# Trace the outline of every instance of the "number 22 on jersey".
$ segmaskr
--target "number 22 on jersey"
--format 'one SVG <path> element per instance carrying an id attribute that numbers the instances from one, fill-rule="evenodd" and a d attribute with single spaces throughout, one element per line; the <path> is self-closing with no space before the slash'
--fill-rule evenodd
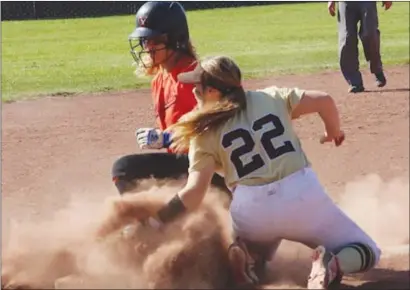
<path id="1" fill-rule="evenodd" d="M 242 139 L 243 145 L 235 149 L 231 152 L 230 159 L 236 169 L 239 179 L 251 173 L 264 166 L 265 162 L 260 154 L 254 154 L 251 161 L 245 164 L 240 159 L 242 156 L 253 151 L 255 146 L 255 142 L 251 134 L 247 129 L 239 128 L 224 134 L 222 141 L 222 145 L 224 148 L 228 148 L 233 145 L 233 142 L 238 139 Z M 285 141 L 280 147 L 275 147 L 272 143 L 273 139 L 284 134 L 285 130 L 283 125 L 279 117 L 272 114 L 268 114 L 263 117 L 258 119 L 252 123 L 252 130 L 257 131 L 261 130 L 267 124 L 272 124 L 273 128 L 267 131 L 262 134 L 260 142 L 268 156 L 272 160 L 286 153 L 295 151 L 294 147 L 290 141 Z"/>

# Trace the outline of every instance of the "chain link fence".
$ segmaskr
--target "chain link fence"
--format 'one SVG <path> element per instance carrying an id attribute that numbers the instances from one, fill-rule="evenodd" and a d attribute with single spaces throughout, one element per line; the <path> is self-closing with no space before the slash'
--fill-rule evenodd
<path id="1" fill-rule="evenodd" d="M 93 17 L 119 15 L 126 15 L 135 14 L 140 7 L 146 2 L 144 1 L 65 1 L 1 1 L 1 20 L 49 19 L 70 18 Z M 282 1 L 194 1 L 181 1 L 181 3 L 187 11 L 192 10 L 248 6 L 267 5 L 271 5 L 287 3 L 302 3 L 307 1 L 290 2 Z"/>

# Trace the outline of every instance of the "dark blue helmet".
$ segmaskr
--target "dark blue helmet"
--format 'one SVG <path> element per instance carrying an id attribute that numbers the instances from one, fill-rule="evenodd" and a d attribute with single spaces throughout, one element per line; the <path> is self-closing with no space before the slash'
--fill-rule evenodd
<path id="1" fill-rule="evenodd" d="M 136 28 L 129 36 L 129 40 L 131 48 L 131 52 L 136 62 L 141 61 L 141 54 L 146 52 L 143 47 L 143 42 L 148 39 L 157 37 L 163 35 L 167 35 L 166 47 L 176 50 L 186 50 L 190 38 L 187 20 L 184 8 L 178 2 L 158 1 L 150 1 L 141 6 L 136 15 Z M 136 47 L 140 47 L 140 52 L 136 51 Z"/>

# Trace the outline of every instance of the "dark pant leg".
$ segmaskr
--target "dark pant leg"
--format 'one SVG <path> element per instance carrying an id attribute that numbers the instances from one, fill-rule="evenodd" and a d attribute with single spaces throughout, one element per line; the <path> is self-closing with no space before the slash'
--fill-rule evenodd
<path id="1" fill-rule="evenodd" d="M 358 34 L 357 25 L 360 18 L 360 11 L 359 6 L 355 3 L 339 2 L 337 14 L 338 22 L 339 46 L 339 60 L 342 73 L 344 77 L 349 84 L 358 86 L 363 84 L 362 77 L 359 68 Z"/>
<path id="2" fill-rule="evenodd" d="M 370 2 L 365 1 L 360 3 L 361 13 L 360 29 L 359 33 L 363 48 L 366 59 L 370 64 L 370 71 L 374 74 L 379 73 L 383 71 L 381 58 L 380 51 L 380 32 L 378 28 L 378 21 L 377 2 L 372 1 Z"/>
<path id="3" fill-rule="evenodd" d="M 186 155 L 180 155 L 165 153 L 149 153 L 145 154 L 139 154 L 127 155 L 120 158 L 113 164 L 112 173 L 113 180 L 120 194 L 127 192 L 133 191 L 137 188 L 140 181 L 151 178 L 158 179 L 177 179 L 187 175 L 189 163 Z"/>
<path id="4" fill-rule="evenodd" d="M 150 178 L 159 179 L 178 179 L 188 175 L 189 160 L 187 155 L 181 155 L 166 153 L 149 153 L 147 154 L 139 154 L 127 155 L 120 158 L 113 164 L 112 173 L 113 180 L 120 194 L 137 190 L 139 181 Z M 231 192 L 226 186 L 224 178 L 215 173 L 211 181 L 212 185 L 229 195 L 230 199 L 232 198 Z"/>

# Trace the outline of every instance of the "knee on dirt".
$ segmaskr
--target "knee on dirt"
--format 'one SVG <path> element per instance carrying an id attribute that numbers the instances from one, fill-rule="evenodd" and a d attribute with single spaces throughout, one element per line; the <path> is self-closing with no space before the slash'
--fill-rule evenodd
<path id="1" fill-rule="evenodd" d="M 122 156 L 113 163 L 111 172 L 112 176 L 112 180 L 118 191 L 121 195 L 125 193 L 129 192 L 135 189 L 137 185 L 136 182 L 132 178 L 132 171 L 137 169 L 132 165 L 130 161 L 130 156 Z"/>

